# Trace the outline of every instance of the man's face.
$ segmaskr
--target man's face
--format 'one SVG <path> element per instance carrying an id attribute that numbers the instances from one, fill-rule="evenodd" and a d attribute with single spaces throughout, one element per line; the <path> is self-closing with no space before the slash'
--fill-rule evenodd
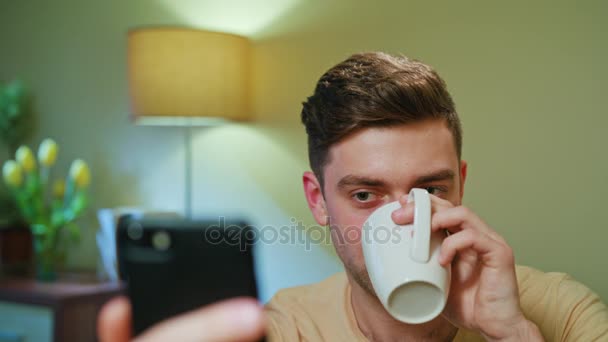
<path id="1" fill-rule="evenodd" d="M 431 194 L 448 200 L 457 206 L 461 203 L 464 181 L 466 174 L 466 162 L 459 163 L 452 135 L 443 120 L 427 120 L 417 123 L 381 128 L 366 128 L 349 136 L 329 148 L 328 162 L 324 168 L 324 189 L 323 196 L 313 175 L 309 173 L 304 176 L 305 189 L 309 205 L 318 223 L 331 225 L 333 242 L 337 252 L 350 276 L 370 293 L 374 294 L 365 266 L 360 242 L 361 236 L 361 228 L 368 217 L 374 210 L 387 203 L 397 200 L 414 188 L 426 188 Z"/>

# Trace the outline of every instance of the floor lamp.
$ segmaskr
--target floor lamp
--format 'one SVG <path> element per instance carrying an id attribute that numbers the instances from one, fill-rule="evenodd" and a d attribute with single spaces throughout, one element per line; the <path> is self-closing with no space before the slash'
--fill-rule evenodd
<path id="1" fill-rule="evenodd" d="M 185 159 L 185 174 L 184 213 L 187 218 L 192 218 L 192 127 L 210 126 L 220 124 L 227 121 L 245 121 L 249 119 L 249 103 L 250 45 L 248 39 L 237 35 L 178 27 L 149 27 L 133 29 L 128 32 L 127 60 L 131 119 L 136 125 L 177 126 L 184 127 Z"/>

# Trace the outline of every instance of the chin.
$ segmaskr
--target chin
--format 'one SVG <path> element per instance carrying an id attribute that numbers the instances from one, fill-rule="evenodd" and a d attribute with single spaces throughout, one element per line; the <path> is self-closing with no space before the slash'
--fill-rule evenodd
<path id="1" fill-rule="evenodd" d="M 346 271 L 349 275 L 349 277 L 353 280 L 363 289 L 369 294 L 374 297 L 377 297 L 370 278 L 365 266 L 361 267 L 358 267 L 354 265 L 350 265 L 346 263 L 344 263 Z"/>

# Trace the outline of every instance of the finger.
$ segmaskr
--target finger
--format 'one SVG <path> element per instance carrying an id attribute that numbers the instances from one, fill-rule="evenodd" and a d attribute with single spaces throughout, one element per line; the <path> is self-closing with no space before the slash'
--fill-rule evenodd
<path id="1" fill-rule="evenodd" d="M 496 241 L 486 234 L 480 233 L 470 229 L 459 232 L 448 237 L 443 241 L 439 257 L 439 263 L 444 266 L 450 264 L 454 259 L 457 253 L 462 253 L 471 250 L 477 253 L 483 264 L 489 267 L 497 268 L 514 263 L 512 252 L 508 245 Z"/>
<path id="2" fill-rule="evenodd" d="M 262 309 L 255 299 L 241 298 L 226 301 L 196 310 L 170 319 L 152 327 L 144 332 L 136 341 L 140 342 L 171 341 L 186 341 L 237 342 L 254 341 L 260 339 L 264 333 L 264 322 Z"/>
<path id="3" fill-rule="evenodd" d="M 412 223 L 414 219 L 415 203 L 414 201 L 407 202 L 408 198 L 408 195 L 403 195 L 399 200 L 402 206 L 402 207 L 395 210 L 392 214 L 392 218 L 395 224 L 404 225 Z M 429 196 L 431 204 L 431 214 L 450 208 L 455 207 L 452 203 L 446 200 L 430 194 Z"/>
<path id="4" fill-rule="evenodd" d="M 410 202 L 395 210 L 391 215 L 392 219 L 395 224 L 402 225 L 410 224 L 413 220 L 415 207 L 414 202 Z"/>
<path id="5" fill-rule="evenodd" d="M 432 204 L 438 207 L 452 207 L 455 205 L 454 204 L 447 200 L 439 197 L 429 193 L 429 197 Z M 411 202 L 414 202 L 409 200 L 409 194 L 403 194 L 399 199 L 399 203 L 403 206 Z"/>
<path id="6" fill-rule="evenodd" d="M 472 229 L 476 231 L 490 235 L 497 235 L 485 222 L 469 209 L 463 206 L 459 206 L 444 210 L 433 215 L 431 225 L 432 232 L 444 229 L 454 233 L 464 229 Z"/>
<path id="7" fill-rule="evenodd" d="M 451 208 L 455 206 L 453 203 L 446 199 L 443 199 L 437 196 L 430 194 L 429 195 L 431 202 L 432 207 L 436 210 L 434 212 L 449 208 Z"/>
<path id="8" fill-rule="evenodd" d="M 101 342 L 128 342 L 131 338 L 131 307 L 127 297 L 121 296 L 112 299 L 103 306 L 98 316 L 98 323 L 97 327 L 98 331 L 98 335 Z"/>

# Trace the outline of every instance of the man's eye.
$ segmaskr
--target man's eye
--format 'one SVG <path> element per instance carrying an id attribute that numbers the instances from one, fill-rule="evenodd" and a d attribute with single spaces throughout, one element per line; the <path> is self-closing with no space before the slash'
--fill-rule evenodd
<path id="1" fill-rule="evenodd" d="M 362 202 L 367 202 L 373 199 L 374 195 L 370 192 L 358 192 L 353 195 L 353 196 L 357 201 Z"/>
<path id="2" fill-rule="evenodd" d="M 441 187 L 435 186 L 427 186 L 429 187 L 425 187 L 425 188 L 429 194 L 438 195 L 438 194 L 446 192 L 446 190 Z"/>

